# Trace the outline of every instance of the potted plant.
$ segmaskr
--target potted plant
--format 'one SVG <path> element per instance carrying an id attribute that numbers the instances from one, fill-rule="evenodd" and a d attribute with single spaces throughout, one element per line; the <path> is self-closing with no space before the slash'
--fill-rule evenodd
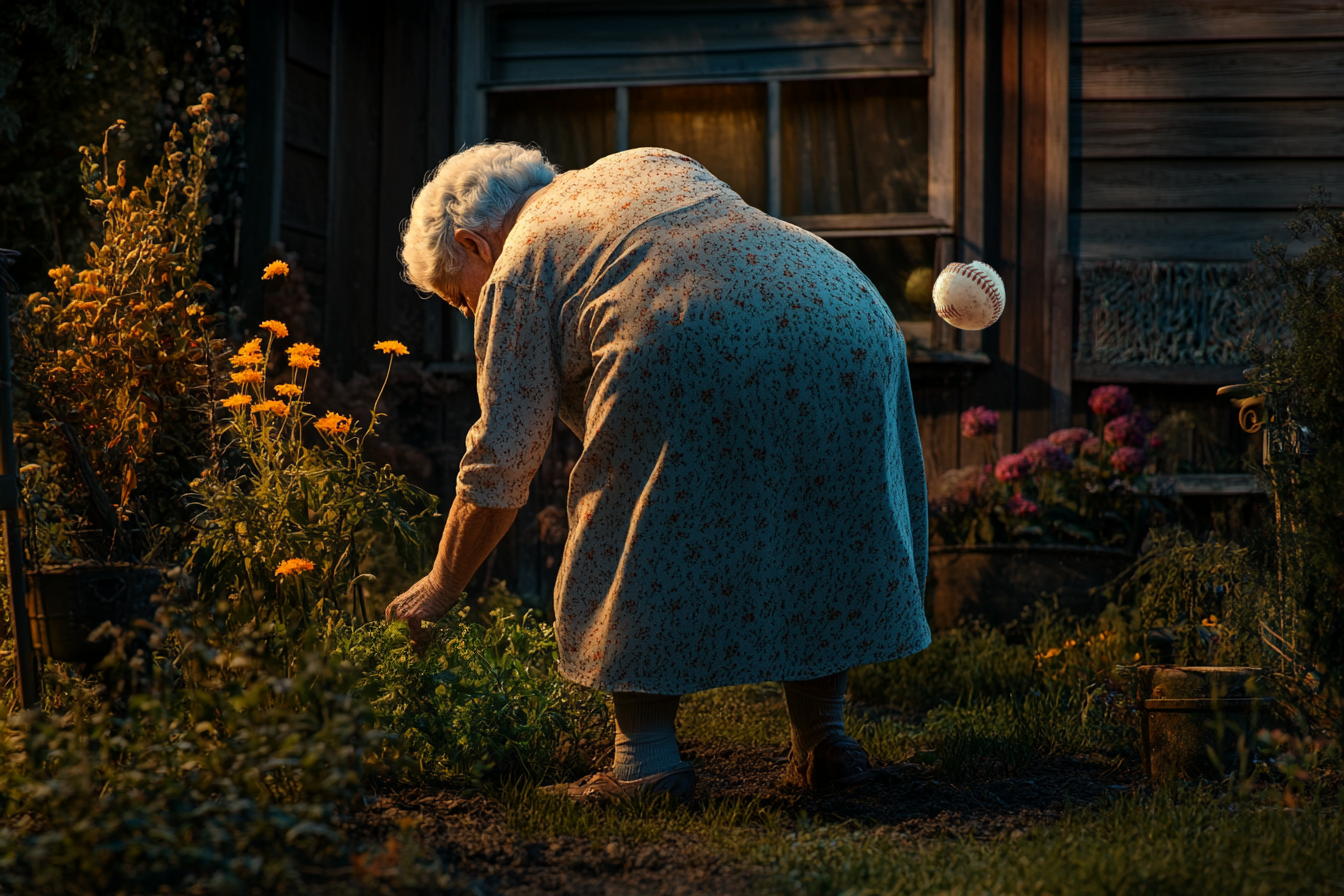
<path id="1" fill-rule="evenodd" d="M 984 407 L 972 407 L 961 416 L 961 435 L 983 445 L 983 463 L 948 471 L 937 482 L 931 496 L 931 549 L 926 601 L 933 625 L 948 628 L 967 615 L 981 615 L 996 623 L 1009 621 L 1045 594 L 1055 594 L 1063 608 L 1077 611 L 1094 609 L 1092 592 L 1129 565 L 1149 526 L 1166 514 L 1164 504 L 1148 487 L 1147 476 L 1154 471 L 1165 445 L 1148 416 L 1134 407 L 1132 397 L 1125 387 L 1110 385 L 1094 389 L 1088 403 L 1097 420 L 1097 431 L 1068 427 L 1027 445 L 1020 452 L 999 456 L 995 446 L 999 414 Z"/>
<path id="2" fill-rule="evenodd" d="M 102 218 L 103 240 L 92 245 L 81 271 L 65 264 L 51 270 L 52 289 L 27 296 L 14 313 L 18 422 L 29 607 L 36 645 L 47 658 L 84 664 L 98 660 L 107 647 L 88 638 L 107 621 L 122 627 L 154 614 L 151 599 L 162 583 L 161 567 L 179 563 L 191 535 L 189 512 L 181 498 L 209 456 L 215 424 L 212 398 L 223 343 L 212 336 L 217 319 L 199 304 L 212 287 L 196 279 L 205 228 L 209 220 L 207 178 L 212 165 L 211 95 L 189 109 L 194 121 L 187 136 L 173 128 L 162 159 L 141 186 L 128 186 L 124 162 L 110 171 L 107 137 L 123 125 L 109 127 L 101 148 L 82 147 L 82 180 L 92 210 Z"/>

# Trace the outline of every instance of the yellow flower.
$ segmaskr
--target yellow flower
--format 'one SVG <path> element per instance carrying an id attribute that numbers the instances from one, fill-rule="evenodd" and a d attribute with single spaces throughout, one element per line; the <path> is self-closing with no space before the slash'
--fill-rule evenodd
<path id="1" fill-rule="evenodd" d="M 321 350 L 311 344 L 300 343 L 290 347 L 286 350 L 289 357 L 289 366 L 298 369 L 307 369 L 320 366 L 318 355 Z"/>
<path id="2" fill-rule="evenodd" d="M 287 404 L 281 401 L 275 400 L 269 400 L 258 403 L 253 409 L 253 413 L 265 411 L 272 413 L 280 417 L 287 417 L 289 412 L 289 408 Z"/>
<path id="3" fill-rule="evenodd" d="M 1051 648 L 1043 653 L 1037 654 L 1035 658 L 1038 660 L 1050 659 L 1058 655 L 1062 652 L 1060 648 Z"/>
<path id="4" fill-rule="evenodd" d="M 187 306 L 186 311 L 187 315 L 192 316 L 199 315 L 204 311 L 204 307 L 202 305 L 193 303 Z"/>
<path id="5" fill-rule="evenodd" d="M 299 395 L 303 392 L 302 387 L 295 384 L 288 383 L 275 386 L 275 392 L 280 395 L 287 397 L 294 397 Z"/>
<path id="6" fill-rule="evenodd" d="M 251 396 L 244 394 L 234 394 L 223 400 L 221 403 L 224 407 L 231 408 L 236 408 L 245 406 L 251 403 L 252 399 Z"/>
<path id="7" fill-rule="evenodd" d="M 399 341 L 393 340 L 386 340 L 375 343 L 374 349 L 387 354 L 394 354 L 399 356 L 403 356 L 409 353 L 407 347 Z"/>
<path id="8" fill-rule="evenodd" d="M 1201 625 L 1207 628 L 1213 628 L 1219 625 L 1218 617 L 1215 615 L 1211 615 L 1202 621 Z"/>
<path id="9" fill-rule="evenodd" d="M 345 434 L 349 432 L 352 418 L 330 411 L 314 424 L 317 429 L 327 435 Z"/>
<path id="10" fill-rule="evenodd" d="M 249 341 L 239 348 L 236 354 L 230 358 L 230 363 L 236 367 L 259 367 L 265 365 L 265 359 L 261 352 L 260 344 L 262 340 L 258 337 Z"/>
<path id="11" fill-rule="evenodd" d="M 278 276 L 287 276 L 290 272 L 287 262 L 277 260 L 268 264 L 264 270 L 262 277 L 263 280 L 268 280 Z"/>
<path id="12" fill-rule="evenodd" d="M 231 378 L 234 383 L 240 385 L 244 385 L 259 384 L 263 381 L 263 377 L 260 371 L 253 369 L 247 369 L 231 374 Z"/>
<path id="13" fill-rule="evenodd" d="M 277 338 L 285 338 L 289 335 L 287 325 L 282 322 L 274 320 L 270 320 L 261 322 L 260 327 L 269 331 Z"/>
<path id="14" fill-rule="evenodd" d="M 311 561 L 301 558 L 291 558 L 281 563 L 277 568 L 275 572 L 276 576 L 288 576 L 310 571 L 314 570 L 314 565 Z"/>

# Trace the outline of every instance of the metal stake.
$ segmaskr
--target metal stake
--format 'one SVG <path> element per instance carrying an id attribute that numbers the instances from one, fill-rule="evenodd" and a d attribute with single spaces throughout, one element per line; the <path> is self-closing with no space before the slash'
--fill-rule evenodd
<path id="1" fill-rule="evenodd" d="M 17 285 L 5 268 L 19 255 L 12 250 L 0 250 L 0 298 L 4 304 L 0 327 L 0 517 L 3 521 L 11 619 L 16 652 L 16 677 L 22 703 L 25 708 L 35 708 L 38 704 L 38 677 L 26 597 L 22 537 L 18 515 L 19 495 L 16 448 L 14 438 L 12 363 L 10 336 L 9 294 L 18 292 Z"/>

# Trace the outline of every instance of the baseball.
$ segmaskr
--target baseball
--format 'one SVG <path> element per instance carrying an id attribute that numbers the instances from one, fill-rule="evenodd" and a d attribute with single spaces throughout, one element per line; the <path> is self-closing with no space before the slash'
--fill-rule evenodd
<path id="1" fill-rule="evenodd" d="M 983 262 L 975 261 L 968 263 L 951 263 L 943 270 L 933 287 L 933 302 L 937 314 L 953 327 L 965 330 L 981 330 L 997 322 L 1005 306 L 1005 292 L 1002 280 L 993 268 Z"/>

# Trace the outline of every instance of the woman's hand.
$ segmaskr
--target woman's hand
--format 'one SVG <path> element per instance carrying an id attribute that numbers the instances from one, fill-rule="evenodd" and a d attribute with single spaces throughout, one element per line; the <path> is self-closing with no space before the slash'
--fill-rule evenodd
<path id="1" fill-rule="evenodd" d="M 417 653 L 423 655 L 432 637 L 432 626 L 447 613 L 460 598 L 460 592 L 456 595 L 447 591 L 438 580 L 436 575 L 432 572 L 417 582 L 387 605 L 384 617 L 389 621 L 404 621 L 408 624 L 410 636 Z"/>
<path id="2" fill-rule="evenodd" d="M 388 621 L 405 620 L 408 624 L 412 641 L 418 653 L 423 654 L 432 637 L 432 624 L 442 618 L 458 601 L 468 581 L 505 534 L 516 516 L 517 509 L 482 508 L 456 498 L 449 512 L 435 564 L 430 573 L 390 603 L 384 612 Z"/>

